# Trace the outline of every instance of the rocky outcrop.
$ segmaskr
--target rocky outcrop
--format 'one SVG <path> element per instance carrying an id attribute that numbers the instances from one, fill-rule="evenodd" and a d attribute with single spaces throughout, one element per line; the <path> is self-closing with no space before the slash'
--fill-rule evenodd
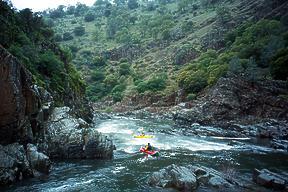
<path id="1" fill-rule="evenodd" d="M 259 170 L 255 169 L 253 173 L 253 181 L 262 186 L 276 190 L 284 190 L 286 187 L 286 191 L 288 188 L 288 178 L 284 178 L 284 177 L 276 173 L 274 173 L 266 169 Z"/>
<path id="2" fill-rule="evenodd" d="M 40 99 L 38 93 L 35 86 L 32 86 L 32 76 L 18 60 L 9 53 L 0 45 L 0 96 L 1 100 L 0 105 L 0 144 L 7 144 L 15 142 L 20 139 L 25 137 L 25 135 L 30 135 L 32 136 L 36 134 L 38 125 L 37 120 L 40 109 Z"/>
<path id="3" fill-rule="evenodd" d="M 70 113 L 70 107 L 63 107 L 61 108 L 55 108 L 51 116 L 47 129 L 47 144 L 46 149 L 44 146 L 44 150 L 47 151 L 48 156 L 52 158 L 73 159 L 89 158 L 90 159 L 96 158 L 101 159 L 108 159 L 112 158 L 115 147 L 112 142 L 105 136 L 93 129 L 88 127 L 90 126 L 82 119 L 73 117 Z"/>
<path id="4" fill-rule="evenodd" d="M 27 158 L 29 162 L 32 169 L 38 172 L 45 173 L 49 173 L 51 166 L 51 162 L 49 158 L 49 157 L 44 154 L 40 152 L 38 152 L 37 147 L 32 144 L 28 144 L 27 147 Z M 35 171 L 34 174 L 35 175 L 36 175 Z"/>
<path id="5" fill-rule="evenodd" d="M 32 76 L 28 70 L 14 57 L 0 45 L 0 95 L 1 99 L 0 104 L 0 185 L 7 185 L 27 177 L 36 176 L 43 173 L 46 174 L 50 171 L 51 166 L 50 155 L 54 158 L 111 158 L 113 155 L 114 146 L 111 141 L 93 129 L 88 129 L 88 122 L 92 122 L 93 115 L 90 108 L 83 98 L 80 93 L 72 93 L 68 91 L 64 102 L 72 108 L 56 108 L 52 116 L 53 106 L 53 96 L 43 88 L 37 86 L 32 83 Z M 85 118 L 85 121 L 79 117 Z M 69 84 L 66 88 L 69 89 Z"/>
<path id="6" fill-rule="evenodd" d="M 18 143 L 14 143 L 4 146 L 0 145 L 0 186 L 14 183 L 16 181 L 21 180 L 24 178 L 36 176 L 43 173 L 45 174 L 49 172 L 50 170 L 51 163 L 48 157 L 42 153 L 37 151 L 37 147 L 31 144 L 28 144 L 27 149 L 27 154 L 24 147 Z"/>
<path id="7" fill-rule="evenodd" d="M 267 119 L 288 120 L 288 100 L 282 95 L 288 95 L 288 86 L 287 82 L 281 81 L 270 81 L 258 83 L 252 83 L 241 77 L 232 77 L 230 78 L 221 78 L 214 87 L 211 88 L 195 101 L 190 104 L 190 109 L 178 109 L 176 106 L 172 111 L 174 110 L 174 120 L 178 123 L 183 125 L 184 124 L 189 126 L 194 123 L 198 123 L 202 125 L 214 125 L 224 127 L 228 127 L 236 123 L 244 125 L 256 123 L 259 120 Z"/>
<path id="8" fill-rule="evenodd" d="M 33 173 L 26 156 L 26 154 L 23 146 L 18 144 L 19 143 L 14 143 L 4 146 L 0 145 L 0 186 L 10 184 L 18 180 L 22 180 L 23 177 L 29 177 L 33 176 Z"/>
<path id="9" fill-rule="evenodd" d="M 172 165 L 153 173 L 148 179 L 148 184 L 152 186 L 156 186 L 164 188 L 174 188 L 180 191 L 192 191 L 198 189 L 199 186 L 203 186 L 212 190 L 219 190 L 236 189 L 240 190 L 242 186 L 238 181 L 231 177 L 231 175 L 228 176 L 213 169 L 201 166 L 189 166 L 185 167 L 172 164 Z"/>
<path id="10" fill-rule="evenodd" d="M 191 191 L 196 189 L 197 188 L 197 184 L 196 175 L 187 168 L 181 166 L 177 166 L 173 164 L 173 165 L 169 166 L 166 168 L 162 169 L 158 172 L 153 173 L 149 178 L 148 181 L 149 185 L 154 186 L 158 186 L 164 188 L 175 188 L 181 191 Z"/>

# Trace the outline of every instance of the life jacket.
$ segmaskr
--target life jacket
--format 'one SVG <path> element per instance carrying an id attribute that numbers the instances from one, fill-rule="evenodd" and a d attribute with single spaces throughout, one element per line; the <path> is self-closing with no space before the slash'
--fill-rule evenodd
<path id="1" fill-rule="evenodd" d="M 153 149 L 154 148 L 150 145 L 151 146 L 147 145 L 146 144 L 145 150 L 152 151 Z"/>

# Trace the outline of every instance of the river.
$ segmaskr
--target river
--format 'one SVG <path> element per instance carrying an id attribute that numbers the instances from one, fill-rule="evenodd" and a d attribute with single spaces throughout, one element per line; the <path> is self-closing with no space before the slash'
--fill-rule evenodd
<path id="1" fill-rule="evenodd" d="M 17 191 L 22 192 L 41 191 L 46 192 L 53 191 L 96 191 L 100 192 L 127 191 L 174 191 L 171 189 L 162 189 L 149 187 L 146 182 L 149 175 L 153 172 L 172 164 L 183 165 L 202 165 L 239 177 L 252 185 L 252 172 L 254 168 L 267 168 L 278 173 L 284 170 L 288 171 L 288 157 L 287 153 L 276 152 L 266 147 L 265 144 L 259 145 L 256 141 L 245 138 L 225 138 L 198 136 L 186 136 L 181 133 L 178 128 L 173 126 L 173 122 L 166 120 L 144 120 L 131 118 L 117 117 L 113 118 L 104 120 L 97 120 L 94 128 L 112 138 L 117 149 L 112 160 L 86 160 L 58 161 L 54 162 L 52 171 L 49 176 L 26 180 L 4 190 L 7 191 Z M 144 155 L 138 152 L 140 147 L 149 142 L 160 150 L 160 158 L 155 158 L 149 157 L 144 159 Z M 133 137 L 133 134 L 138 134 L 142 126 L 145 133 L 154 136 L 154 138 L 148 139 L 138 139 Z M 240 140 L 235 144 L 231 146 L 231 140 Z M 199 188 L 199 191 L 210 191 L 207 189 Z"/>

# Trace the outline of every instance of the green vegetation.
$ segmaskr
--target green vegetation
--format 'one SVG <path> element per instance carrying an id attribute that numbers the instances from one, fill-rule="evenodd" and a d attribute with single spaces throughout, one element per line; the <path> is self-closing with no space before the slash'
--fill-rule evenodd
<path id="1" fill-rule="evenodd" d="M 228 72 L 234 74 L 247 76 L 251 81 L 255 81 L 257 79 L 266 77 L 270 75 L 275 79 L 287 80 L 288 75 L 287 71 L 288 67 L 287 62 L 288 56 L 287 47 L 283 48 L 287 45 L 287 40 L 285 40 L 286 30 L 287 28 L 278 21 L 272 20 L 261 20 L 255 24 L 251 23 L 246 24 L 240 27 L 228 34 L 226 40 L 227 44 L 230 44 L 223 53 L 218 54 L 216 51 L 210 50 L 203 54 L 196 60 L 183 69 L 178 76 L 179 87 L 183 88 L 189 93 L 197 93 L 199 92 L 209 85 L 213 85 L 218 79 L 220 77 L 224 75 Z M 269 68 L 269 73 L 262 74 L 262 77 L 257 74 L 258 71 Z"/>
<path id="2" fill-rule="evenodd" d="M 81 36 L 85 34 L 85 28 L 82 26 L 79 26 L 75 27 L 73 31 L 76 36 Z"/>
<path id="3" fill-rule="evenodd" d="M 24 9 L 16 12 L 6 1 L 0 1 L 0 44 L 10 51 L 13 55 L 17 57 L 19 61 L 25 65 L 33 75 L 34 79 L 37 84 L 46 88 L 52 93 L 55 99 L 56 103 L 62 103 L 66 89 L 68 89 L 75 93 L 82 94 L 85 89 L 85 85 L 83 80 L 81 80 L 79 73 L 71 63 L 72 58 L 70 50 L 61 47 L 55 43 L 55 39 L 62 40 L 61 36 L 55 36 L 52 30 L 48 25 L 44 23 L 42 16 L 37 13 L 33 13 L 30 9 Z M 61 6 L 55 10 L 51 16 L 53 18 L 63 17 L 64 15 L 63 7 Z M 70 40 L 67 35 L 63 36 L 63 40 Z"/>
<path id="4" fill-rule="evenodd" d="M 136 0 L 116 0 L 112 2 L 105 0 L 96 0 L 92 8 L 81 4 L 64 8 L 60 6 L 45 15 L 46 20 L 56 31 L 55 39 L 71 49 L 73 56 L 73 60 L 78 69 L 82 70 L 88 84 L 87 95 L 93 102 L 103 99 L 110 99 L 116 102 L 120 101 L 125 97 L 148 93 L 151 95 L 156 94 L 167 96 L 172 94 L 180 88 L 185 90 L 187 94 L 187 100 L 192 100 L 196 98 L 198 93 L 215 84 L 221 76 L 240 75 L 249 79 L 253 82 L 265 78 L 287 80 L 287 47 L 288 43 L 287 26 L 287 16 L 276 15 L 278 20 L 261 20 L 267 13 L 262 13 L 260 8 L 256 13 L 251 7 L 247 7 L 239 0 L 157 0 L 148 1 Z M 233 11 L 240 5 L 245 6 L 238 10 L 247 10 L 243 13 Z M 258 3 L 264 6 L 270 2 L 265 2 Z M 246 17 L 251 19 L 247 21 L 241 19 Z"/>

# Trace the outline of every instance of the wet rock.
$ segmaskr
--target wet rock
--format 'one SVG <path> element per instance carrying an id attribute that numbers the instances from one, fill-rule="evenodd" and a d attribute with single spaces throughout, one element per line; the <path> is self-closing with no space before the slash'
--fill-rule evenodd
<path id="1" fill-rule="evenodd" d="M 220 172 L 213 169 L 202 166 L 188 166 L 184 167 L 173 164 L 159 171 L 152 174 L 148 179 L 148 183 L 152 186 L 157 186 L 165 188 L 175 188 L 181 191 L 191 191 L 196 190 L 198 186 L 203 186 L 212 190 L 226 190 L 239 189 L 243 187 L 243 186 L 239 181 L 235 179 L 233 175 L 226 175 Z"/>
<path id="2" fill-rule="evenodd" d="M 260 138 L 280 139 L 284 139 L 288 140 L 288 126 L 287 121 L 279 121 L 271 119 L 272 120 L 267 121 L 254 125 L 257 129 L 257 131 L 256 136 Z"/>
<path id="3" fill-rule="evenodd" d="M 208 184 L 215 188 L 227 188 L 232 186 L 228 181 L 221 177 L 218 176 L 214 176 L 210 178 L 208 182 Z"/>
<path id="4" fill-rule="evenodd" d="M 209 187 L 213 189 L 218 189 L 233 188 L 241 186 L 239 185 L 241 184 L 237 181 L 236 180 L 233 175 L 225 174 L 218 171 L 214 169 L 205 167 L 203 166 L 188 166 L 188 167 L 191 171 L 197 175 L 197 181 L 200 186 L 200 184 Z"/>
<path id="5" fill-rule="evenodd" d="M 4 146 L 0 145 L 0 186 L 3 185 L 7 185 L 13 183 L 18 180 L 21 180 L 23 176 L 24 177 L 32 177 L 33 175 L 32 169 L 30 168 L 28 160 L 27 160 L 25 151 L 23 146 L 18 144 L 19 143 L 14 143 Z"/>
<path id="6" fill-rule="evenodd" d="M 281 150 L 288 151 L 288 141 L 286 140 L 281 140 L 273 139 L 271 142 L 271 147 L 275 149 L 279 149 Z"/>
<path id="7" fill-rule="evenodd" d="M 178 166 L 177 166 L 173 164 L 166 168 L 162 169 L 158 172 L 153 173 L 152 176 L 149 177 L 148 181 L 149 185 L 153 186 L 157 186 L 165 188 L 176 188 L 177 190 L 184 191 L 191 191 L 196 189 L 197 188 L 197 184 L 196 175 L 188 169 L 186 167 Z"/>
<path id="8" fill-rule="evenodd" d="M 105 136 L 95 130 L 96 129 L 89 128 L 89 126 L 83 119 L 77 118 L 70 114 L 70 107 L 63 107 L 61 108 L 55 108 L 49 120 L 47 132 L 47 154 L 52 158 L 73 159 L 88 158 L 109 159 L 113 157 L 113 152 L 114 148 L 113 142 Z"/>
<path id="9" fill-rule="evenodd" d="M 31 166 L 31 168 L 39 172 L 47 174 L 48 173 L 49 173 L 51 166 L 51 162 L 49 158 L 49 157 L 44 154 L 40 152 L 38 152 L 37 147 L 32 144 L 28 144 L 27 147 L 27 158 Z"/>
<path id="10" fill-rule="evenodd" d="M 274 173 L 266 169 L 259 170 L 255 169 L 254 170 L 253 175 L 253 179 L 256 183 L 265 187 L 270 188 L 277 190 L 283 190 L 288 187 L 288 180 L 282 176 L 276 173 Z"/>

